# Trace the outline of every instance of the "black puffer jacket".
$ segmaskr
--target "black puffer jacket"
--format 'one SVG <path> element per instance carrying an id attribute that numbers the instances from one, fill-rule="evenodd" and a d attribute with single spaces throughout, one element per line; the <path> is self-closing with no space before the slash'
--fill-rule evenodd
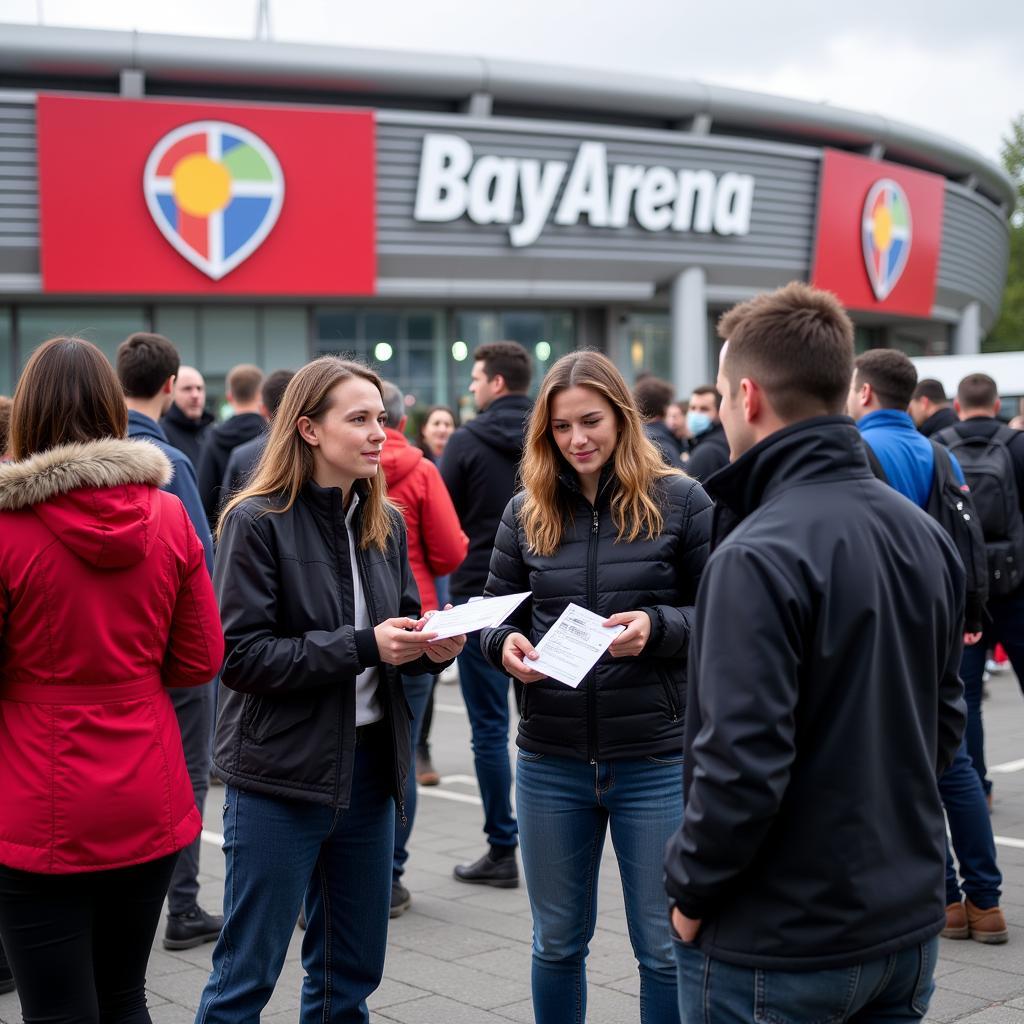
<path id="1" fill-rule="evenodd" d="M 857 429 L 847 417 L 819 417 L 785 428 L 765 439 L 708 482 L 716 499 L 714 548 L 701 584 L 691 651 L 684 768 L 685 819 L 666 850 L 667 891 L 685 915 L 704 921 L 696 943 L 708 957 L 749 967 L 788 970 L 823 970 L 856 964 L 925 942 L 944 927 L 945 829 L 936 776 L 947 768 L 961 740 L 965 708 L 959 676 L 965 571 L 944 529 L 908 500 L 872 476 Z"/>
<path id="2" fill-rule="evenodd" d="M 698 438 L 686 464 L 686 472 L 696 479 L 705 481 L 712 475 L 729 464 L 730 453 L 728 441 L 721 423 L 716 420 L 709 430 Z"/>
<path id="3" fill-rule="evenodd" d="M 655 486 L 666 521 L 660 536 L 618 544 L 610 504 L 617 482 L 608 466 L 602 475 L 596 508 L 584 498 L 572 473 L 560 480 L 568 508 L 572 510 L 561 547 L 551 556 L 541 558 L 529 551 L 517 516 L 525 495 L 517 494 L 506 509 L 495 540 L 486 593 L 493 596 L 530 590 L 533 594 L 504 625 L 483 632 L 482 648 L 489 661 L 500 670 L 502 645 L 510 633 L 520 631 L 536 644 L 571 601 L 603 616 L 631 610 L 645 610 L 651 616 L 652 634 L 640 657 L 615 659 L 606 653 L 577 690 L 550 679 L 524 686 L 517 744 L 527 751 L 596 760 L 679 753 L 682 745 L 686 658 L 696 592 L 708 552 L 712 505 L 699 484 L 682 475 L 663 478 Z"/>
<path id="4" fill-rule="evenodd" d="M 160 423 L 171 445 L 183 452 L 192 462 L 194 469 L 198 472 L 201 448 L 215 422 L 213 414 L 205 410 L 197 420 L 187 417 L 176 404 L 172 403 L 166 414 L 161 418 Z"/>
<path id="5" fill-rule="evenodd" d="M 379 665 L 378 697 L 391 726 L 394 748 L 394 794 L 400 808 L 410 761 L 410 714 L 397 668 L 381 663 L 372 628 L 354 630 L 354 602 L 347 534 L 340 489 L 323 489 L 309 482 L 289 512 L 268 514 L 269 499 L 250 499 L 229 513 L 217 550 L 214 577 L 226 642 L 214 760 L 219 775 L 240 789 L 343 808 L 349 803 L 355 735 L 355 679 L 365 668 Z M 408 563 L 405 525 L 398 514 L 387 550 L 356 548 L 370 620 L 375 624 L 394 616 L 419 617 L 421 601 Z M 423 658 L 402 667 L 407 674 L 439 673 L 445 666 Z M 358 526 L 360 505 L 353 521 Z"/>

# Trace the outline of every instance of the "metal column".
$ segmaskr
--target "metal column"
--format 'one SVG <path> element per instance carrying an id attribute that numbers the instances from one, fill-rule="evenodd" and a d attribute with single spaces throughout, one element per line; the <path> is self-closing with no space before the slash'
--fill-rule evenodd
<path id="1" fill-rule="evenodd" d="M 672 352 L 672 369 L 673 383 L 679 396 L 687 396 L 694 387 L 713 382 L 713 370 L 709 364 L 707 329 L 707 310 L 705 290 L 706 277 L 702 267 L 690 267 L 674 277 L 670 287 Z"/>

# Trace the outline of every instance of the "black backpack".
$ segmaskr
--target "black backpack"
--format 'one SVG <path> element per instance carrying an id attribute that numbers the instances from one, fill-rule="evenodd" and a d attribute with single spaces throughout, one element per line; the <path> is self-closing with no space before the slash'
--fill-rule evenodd
<path id="1" fill-rule="evenodd" d="M 931 440 L 934 456 L 933 481 L 927 505 L 924 510 L 943 527 L 954 543 L 966 571 L 964 629 L 969 632 L 981 632 L 989 588 L 989 574 L 983 530 L 969 492 L 956 477 L 949 454 L 942 445 Z M 888 484 L 888 479 L 878 459 L 869 444 L 864 442 L 868 461 L 876 477 Z"/>
<path id="2" fill-rule="evenodd" d="M 933 439 L 947 446 L 959 462 L 971 491 L 971 496 L 983 529 L 989 574 L 989 591 L 994 596 L 1005 596 L 1016 590 L 1024 579 L 1024 518 L 1021 513 L 1014 463 L 1007 444 L 1017 433 L 1002 424 L 991 437 L 961 435 L 955 426 L 939 431 Z"/>

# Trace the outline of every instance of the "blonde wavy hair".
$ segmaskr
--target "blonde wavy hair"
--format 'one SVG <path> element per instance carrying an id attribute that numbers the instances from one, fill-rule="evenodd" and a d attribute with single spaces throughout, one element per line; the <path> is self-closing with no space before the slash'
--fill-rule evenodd
<path id="1" fill-rule="evenodd" d="M 559 392 L 574 387 L 586 387 L 601 395 L 615 411 L 619 434 L 612 459 L 619 485 L 612 499 L 612 517 L 618 531 L 617 541 L 632 542 L 642 535 L 651 540 L 663 530 L 664 516 L 653 493 L 656 480 L 683 473 L 665 465 L 657 448 L 646 436 L 639 411 L 621 373 L 605 355 L 591 350 L 578 350 L 559 359 L 544 378 L 528 424 L 520 475 L 526 496 L 519 514 L 529 548 L 539 556 L 550 556 L 560 546 L 571 507 L 558 482 L 559 471 L 568 466 L 557 447 L 550 425 L 552 400 Z"/>
<path id="2" fill-rule="evenodd" d="M 267 513 L 284 513 L 293 507 L 302 488 L 313 477 L 314 457 L 312 447 L 298 434 L 297 421 L 304 416 L 319 422 L 331 407 L 333 388 L 346 381 L 358 378 L 371 382 L 379 393 L 382 389 L 381 379 L 365 365 L 333 356 L 323 356 L 303 366 L 289 382 L 273 421 L 263 455 L 245 486 L 231 498 L 221 513 L 217 529 L 218 540 L 227 517 L 233 509 L 250 498 L 284 496 L 284 503 L 266 508 Z M 368 491 L 364 499 L 360 547 L 384 549 L 394 529 L 397 508 L 388 500 L 383 472 L 379 468 L 377 474 L 367 480 Z"/>

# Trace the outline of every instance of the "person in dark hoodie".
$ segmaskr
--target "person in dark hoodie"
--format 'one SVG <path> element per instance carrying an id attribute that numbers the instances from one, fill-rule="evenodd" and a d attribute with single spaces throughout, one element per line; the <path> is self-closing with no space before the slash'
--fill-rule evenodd
<path id="1" fill-rule="evenodd" d="M 456 605 L 483 594 L 496 532 L 507 503 L 515 491 L 517 473 L 523 450 L 525 424 L 532 405 L 527 396 L 533 370 L 528 352 L 516 342 L 502 341 L 479 346 L 474 353 L 470 389 L 480 414 L 452 434 L 443 453 L 440 469 L 463 529 L 469 538 L 469 551 L 463 563 L 450 577 L 450 600 Z M 488 664 L 480 648 L 480 633 L 471 633 L 458 660 L 460 682 L 470 721 L 475 767 L 483 803 L 489 851 L 473 863 L 455 867 L 455 878 L 463 882 L 509 888 L 518 886 L 518 869 L 515 858 L 518 830 L 511 803 L 512 776 L 508 750 L 509 718 L 508 677 Z"/>
<path id="2" fill-rule="evenodd" d="M 941 525 L 872 474 L 856 425 L 843 414 L 853 368 L 853 324 L 834 296 L 797 282 L 733 308 L 718 324 L 724 347 L 717 381 L 733 462 L 705 484 L 716 506 L 708 561 L 699 588 L 690 646 L 684 741 L 684 818 L 665 853 L 678 973 L 682 1024 L 748 1022 L 756 1005 L 758 1021 L 913 1021 L 925 1016 L 932 992 L 939 934 L 944 927 L 946 834 L 937 779 L 950 764 L 964 735 L 965 705 L 958 673 L 963 628 L 965 573 L 956 548 Z"/>
<path id="3" fill-rule="evenodd" d="M 198 469 L 198 481 L 201 496 L 211 530 L 215 530 L 220 511 L 228 496 L 223 490 L 224 474 L 232 451 L 238 446 L 262 434 L 267 422 L 260 410 L 260 394 L 263 382 L 263 373 L 257 366 L 243 363 L 232 368 L 226 377 L 226 398 L 233 410 L 231 418 L 213 428 L 205 440 Z"/>
<path id="4" fill-rule="evenodd" d="M 644 421 L 644 430 L 646 435 L 655 445 L 661 453 L 664 462 L 673 468 L 681 468 L 682 444 L 666 423 L 666 413 L 675 396 L 674 388 L 669 382 L 653 376 L 646 376 L 634 384 L 633 398 Z"/>
<path id="5" fill-rule="evenodd" d="M 147 440 L 158 447 L 172 463 L 173 477 L 161 488 L 180 499 L 202 545 L 209 574 L 213 572 L 213 542 L 201 502 L 192 464 L 182 452 L 170 445 L 158 422 L 170 403 L 180 356 L 172 343 L 161 335 L 141 332 L 130 335 L 117 349 L 116 369 L 128 410 L 128 437 Z M 169 949 L 188 949 L 216 939 L 224 922 L 222 916 L 208 913 L 198 904 L 200 838 L 196 838 L 178 857 L 169 887 L 168 914 L 163 946 Z M 183 750 L 198 812 L 202 815 L 209 786 L 214 690 L 213 677 L 206 685 L 169 690 L 181 733 Z"/>
<path id="6" fill-rule="evenodd" d="M 267 443 L 268 431 L 264 430 L 254 438 L 239 445 L 232 450 L 226 467 L 222 484 L 222 493 L 227 497 L 241 488 L 249 477 L 262 456 Z M 268 423 L 272 422 L 288 384 L 294 375 L 294 370 L 275 370 L 265 378 L 261 391 L 260 412 Z"/>
<path id="7" fill-rule="evenodd" d="M 188 457 L 194 470 L 198 470 L 201 448 L 216 419 L 205 407 L 206 391 L 204 378 L 198 370 L 189 366 L 180 366 L 175 380 L 173 402 L 161 419 L 160 424 L 170 444 Z"/>
<path id="8" fill-rule="evenodd" d="M 926 437 L 930 437 L 945 428 L 956 424 L 959 420 L 956 412 L 946 395 L 943 385 L 937 379 L 925 379 L 917 383 L 907 410 L 918 430 Z"/>

